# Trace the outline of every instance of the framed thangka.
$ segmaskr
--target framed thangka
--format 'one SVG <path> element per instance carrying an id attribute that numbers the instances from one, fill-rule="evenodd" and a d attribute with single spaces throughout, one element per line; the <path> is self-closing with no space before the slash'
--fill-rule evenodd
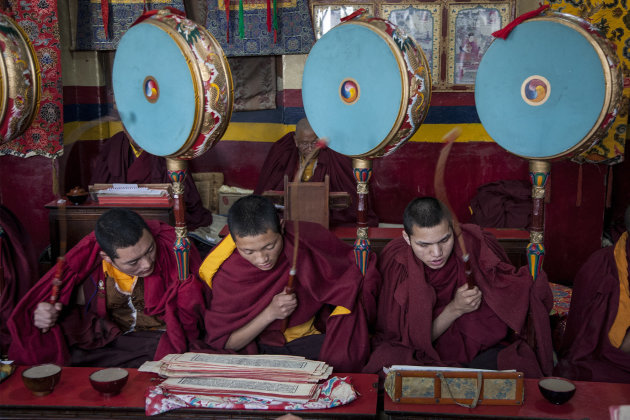
<path id="1" fill-rule="evenodd" d="M 340 23 L 342 18 L 350 15 L 360 9 L 365 9 L 367 15 L 374 15 L 374 11 L 375 9 L 373 4 L 312 4 L 312 11 L 313 27 L 316 41 L 329 30 Z"/>
<path id="2" fill-rule="evenodd" d="M 420 3 L 408 4 L 398 3 L 394 4 L 386 3 L 382 3 L 380 12 L 383 19 L 386 19 L 396 25 L 413 38 L 424 53 L 429 65 L 434 86 L 438 84 L 440 80 L 441 68 L 440 51 L 442 38 L 442 4 L 438 3 Z"/>
<path id="3" fill-rule="evenodd" d="M 494 39 L 492 33 L 506 26 L 514 17 L 514 1 L 498 3 L 448 3 L 448 35 L 446 87 L 474 88 L 476 74 L 481 58 Z"/>

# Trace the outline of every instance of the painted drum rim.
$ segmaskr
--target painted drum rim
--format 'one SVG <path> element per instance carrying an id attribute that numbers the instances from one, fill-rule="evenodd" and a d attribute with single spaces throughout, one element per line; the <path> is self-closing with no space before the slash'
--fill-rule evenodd
<path id="1" fill-rule="evenodd" d="M 539 17 L 531 20 L 550 21 L 562 24 L 575 30 L 581 34 L 590 44 L 600 60 L 604 75 L 606 89 L 605 90 L 604 104 L 597 120 L 589 132 L 575 145 L 564 152 L 544 159 L 549 160 L 555 160 L 576 155 L 585 150 L 591 147 L 602 139 L 593 139 L 595 133 L 599 130 L 611 108 L 614 94 L 614 76 L 610 64 L 609 58 L 613 55 L 616 57 L 616 53 L 607 55 L 605 50 L 608 46 L 607 41 L 602 35 L 592 33 L 588 31 L 580 24 L 580 19 L 571 15 L 555 13 L 548 16 Z M 620 77 L 619 82 L 624 83 Z"/>
<path id="2" fill-rule="evenodd" d="M 3 54 L 0 54 L 0 117 L 0 123 L 4 120 L 7 109 L 9 91 L 8 82 L 8 72 Z M 0 142 L 2 142 L 1 138 Z"/>
<path id="3" fill-rule="evenodd" d="M 361 17 L 341 24 L 331 30 L 347 25 L 355 25 L 367 28 L 383 40 L 394 57 L 398 67 L 398 72 L 401 89 L 401 97 L 398 103 L 398 109 L 394 122 L 384 138 L 378 142 L 378 144 L 367 151 L 355 154 L 346 154 L 353 158 L 364 158 L 371 159 L 386 156 L 392 153 L 415 133 L 426 117 L 431 97 L 432 82 L 430 69 L 423 51 L 414 40 L 401 29 L 387 20 L 373 17 Z M 426 96 L 422 95 L 422 102 L 416 109 L 424 108 L 419 118 L 412 118 L 415 114 L 409 111 L 410 107 L 410 101 L 418 96 L 412 94 L 411 89 L 412 85 L 418 85 L 415 76 L 420 68 L 424 68 L 423 81 L 423 92 L 426 92 Z M 409 53 L 413 48 L 418 56 L 418 65 L 415 69 L 407 62 L 405 54 Z M 402 128 L 408 116 L 411 126 L 408 132 L 404 134 Z M 387 33 L 385 29 L 376 25 L 382 23 L 392 30 L 392 34 Z M 394 39 L 395 34 L 400 40 L 400 46 Z M 309 106 L 305 104 L 305 111 Z M 417 119 L 417 124 L 412 124 Z"/>
<path id="4" fill-rule="evenodd" d="M 27 130 L 35 119 L 39 109 L 41 97 L 41 77 L 39 64 L 35 50 L 28 36 L 21 26 L 12 18 L 4 14 L 0 14 L 0 19 L 4 19 L 8 25 L 15 29 L 21 43 L 21 47 L 26 56 L 20 58 L 27 61 L 27 67 L 30 71 L 31 77 L 31 85 L 25 89 L 27 97 L 30 93 L 31 100 L 24 112 L 26 116 L 19 124 L 9 138 L 0 138 L 0 144 L 7 142 L 20 136 Z M 0 54 L 2 63 L 0 67 L 2 92 L 0 92 L 0 123 L 4 123 L 8 111 L 8 100 L 11 93 L 10 77 L 4 56 L 4 54 Z"/>
<path id="5" fill-rule="evenodd" d="M 599 61 L 599 65 L 604 79 L 604 94 L 601 109 L 595 121 L 581 139 L 575 141 L 572 146 L 568 146 L 562 151 L 545 156 L 533 156 L 528 153 L 518 153 L 504 146 L 502 141 L 494 140 L 497 144 L 512 154 L 526 159 L 546 161 L 555 161 L 573 157 L 595 145 L 600 142 L 617 115 L 621 103 L 623 87 L 623 78 L 621 74 L 619 61 L 613 48 L 608 40 L 590 23 L 572 15 L 554 12 L 549 12 L 545 15 L 527 20 L 524 24 L 535 22 L 549 22 L 562 25 L 572 30 L 581 36 L 592 49 Z M 477 85 L 474 92 L 478 92 Z M 496 38 L 493 42 L 499 42 Z M 479 112 L 480 118 L 483 113 Z"/>
<path id="6" fill-rule="evenodd" d="M 31 107 L 31 113 L 30 117 L 24 126 L 24 129 L 28 128 L 34 120 L 39 110 L 41 95 L 40 86 L 41 88 L 41 73 L 35 50 L 26 33 L 17 22 L 13 21 L 19 32 L 30 53 L 28 56 L 29 62 L 29 66 L 32 70 L 34 87 L 32 85 L 33 95 L 33 103 Z"/>
<path id="7" fill-rule="evenodd" d="M 226 93 L 225 114 L 219 124 L 218 129 L 208 129 L 208 136 L 214 136 L 210 144 L 206 144 L 204 148 L 200 148 L 202 145 L 201 137 L 205 135 L 205 122 L 209 122 L 210 117 L 208 112 L 204 112 L 204 119 L 201 123 L 200 133 L 194 141 L 190 149 L 180 158 L 187 159 L 191 159 L 204 153 L 215 145 L 221 138 L 227 129 L 232 115 L 234 102 L 234 86 L 230 67 L 225 53 L 217 39 L 203 26 L 197 24 L 197 27 L 205 37 L 208 43 L 207 47 L 211 48 L 214 51 L 208 54 L 217 56 L 218 62 L 214 65 L 220 64 L 222 72 L 220 72 L 225 78 L 225 88 L 230 93 Z M 216 88 L 218 92 L 216 102 L 218 102 L 220 95 L 220 89 L 217 84 Z M 209 107 L 204 98 L 204 110 Z M 201 67 L 200 72 L 203 80 L 203 70 Z"/>

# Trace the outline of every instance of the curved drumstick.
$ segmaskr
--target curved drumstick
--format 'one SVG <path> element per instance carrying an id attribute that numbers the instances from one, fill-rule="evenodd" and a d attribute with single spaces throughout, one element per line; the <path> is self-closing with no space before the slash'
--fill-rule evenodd
<path id="1" fill-rule="evenodd" d="M 288 294 L 294 293 L 294 286 L 295 276 L 297 272 L 297 262 L 299 243 L 299 218 L 296 213 L 294 216 L 294 244 L 292 264 L 289 273 L 289 278 L 284 292 Z M 299 183 L 301 180 L 305 169 L 320 150 L 326 148 L 328 143 L 326 139 L 319 139 L 316 143 L 315 147 L 306 157 L 299 167 L 294 177 L 293 183 Z M 288 317 L 284 319 L 282 330 L 284 332 L 288 325 Z M 296 194 L 296 189 L 292 188 L 292 195 Z"/>
<path id="2" fill-rule="evenodd" d="M 55 275 L 51 282 L 52 286 L 49 302 L 54 305 L 59 300 L 60 288 L 62 283 L 61 278 L 65 261 L 65 256 L 67 244 L 66 221 L 66 200 L 60 198 L 57 202 L 60 212 L 60 224 L 59 228 L 60 240 L 60 253 L 57 259 Z"/>
<path id="3" fill-rule="evenodd" d="M 446 205 L 451 213 L 453 225 L 453 230 L 462 251 L 462 259 L 465 264 L 465 270 L 468 287 L 470 290 L 476 285 L 472 274 L 472 270 L 470 264 L 470 256 L 467 251 L 459 222 L 449 202 L 444 181 L 444 175 L 446 162 L 454 141 L 461 135 L 462 131 L 461 127 L 456 127 L 445 135 L 441 140 L 446 143 L 440 153 L 436 168 L 434 182 L 434 187 L 436 198 Z"/>

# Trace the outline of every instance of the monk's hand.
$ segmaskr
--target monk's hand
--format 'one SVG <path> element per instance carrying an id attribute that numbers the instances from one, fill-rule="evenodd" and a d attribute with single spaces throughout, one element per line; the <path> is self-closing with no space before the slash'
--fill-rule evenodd
<path id="1" fill-rule="evenodd" d="M 62 309 L 63 305 L 59 302 L 53 304 L 46 302 L 40 302 L 37 306 L 34 313 L 34 325 L 45 333 L 53 326 L 54 326 L 58 318 L 59 314 Z"/>
<path id="2" fill-rule="evenodd" d="M 477 286 L 476 286 L 471 289 L 469 289 L 467 284 L 464 284 L 456 290 L 455 296 L 452 302 L 455 311 L 459 312 L 462 315 L 466 313 L 472 312 L 476 310 L 480 307 L 482 299 L 482 293 Z"/>
<path id="3" fill-rule="evenodd" d="M 295 293 L 287 293 L 284 291 L 273 297 L 272 301 L 269 305 L 269 309 L 271 313 L 273 319 L 285 319 L 293 313 L 297 307 L 297 299 Z"/>

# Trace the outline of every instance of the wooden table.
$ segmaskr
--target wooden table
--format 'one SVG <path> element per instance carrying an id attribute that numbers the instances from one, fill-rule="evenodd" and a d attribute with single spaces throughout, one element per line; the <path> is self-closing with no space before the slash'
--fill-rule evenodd
<path id="1" fill-rule="evenodd" d="M 60 248 L 61 234 L 60 229 L 62 218 L 66 220 L 66 236 L 67 246 L 66 251 L 75 245 L 85 236 L 93 231 L 97 220 L 107 209 L 125 207 L 135 211 L 144 218 L 150 220 L 159 220 L 174 226 L 175 221 L 171 205 L 153 205 L 131 206 L 101 205 L 89 199 L 86 203 L 79 205 L 73 205 L 69 200 L 63 210 L 58 205 L 56 200 L 44 205 L 49 211 L 49 224 L 52 262 L 54 262 L 60 253 Z"/>
<path id="2" fill-rule="evenodd" d="M 75 367 L 63 367 L 60 382 L 51 394 L 41 397 L 34 396 L 24 385 L 21 378 L 21 372 L 27 367 L 19 367 L 14 374 L 0 384 L 0 419 L 26 418 L 33 419 L 88 418 L 105 418 L 116 419 L 145 418 L 145 392 L 148 387 L 160 383 L 155 374 L 139 372 L 135 369 L 127 369 L 130 373 L 128 382 L 119 395 L 105 398 L 92 388 L 89 382 L 89 374 L 101 368 Z M 375 418 L 377 407 L 377 390 L 378 376 L 366 374 L 337 374 L 337 376 L 350 376 L 360 398 L 347 405 L 323 410 L 300 410 L 292 413 L 305 419 L 322 418 Z M 173 410 L 157 416 L 155 418 L 205 419 L 277 418 L 286 412 L 259 410 L 238 410 L 195 408 Z"/>
<path id="3" fill-rule="evenodd" d="M 484 230 L 491 233 L 497 238 L 499 243 L 505 250 L 513 265 L 518 268 L 526 264 L 526 247 L 529 241 L 529 232 L 524 229 L 502 228 L 484 228 Z M 401 236 L 404 228 L 394 228 L 390 227 L 386 228 L 370 227 L 368 230 L 368 235 L 371 245 L 373 251 L 379 254 L 388 242 Z M 338 237 L 348 244 L 352 245 L 356 238 L 356 228 L 352 227 L 335 227 L 330 230 Z"/>
<path id="4" fill-rule="evenodd" d="M 596 382 L 573 381 L 576 385 L 576 393 L 570 401 L 562 405 L 554 405 L 543 398 L 538 389 L 537 379 L 525 379 L 525 397 L 523 406 L 485 406 L 481 405 L 473 409 L 466 408 L 455 405 L 435 405 L 395 404 L 388 395 L 384 395 L 384 410 L 390 419 L 403 419 L 484 418 L 571 419 L 581 419 L 606 420 L 610 419 L 609 407 L 617 405 L 630 404 L 630 384 L 620 384 Z"/>

